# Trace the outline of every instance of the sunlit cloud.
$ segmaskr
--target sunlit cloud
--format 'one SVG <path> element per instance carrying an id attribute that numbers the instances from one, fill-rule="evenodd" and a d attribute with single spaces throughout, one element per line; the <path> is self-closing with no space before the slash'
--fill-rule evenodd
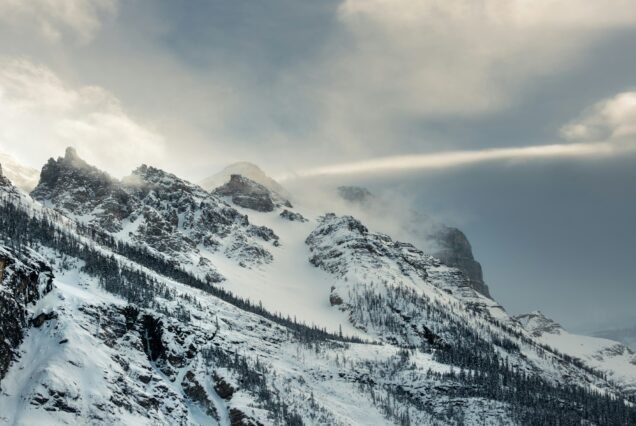
<path id="1" fill-rule="evenodd" d="M 576 158 L 609 156 L 629 151 L 636 151 L 636 144 L 617 144 L 609 142 L 599 142 L 597 143 L 560 144 L 521 147 L 456 151 L 438 153 L 391 156 L 356 162 L 342 163 L 318 167 L 298 172 L 280 176 L 279 179 L 285 180 L 297 177 L 305 177 L 361 174 L 417 170 L 426 170 L 443 169 L 493 161 L 527 161 L 535 159 L 556 158 Z"/>
<path id="2" fill-rule="evenodd" d="M 93 86 L 73 87 L 67 84 L 48 68 L 25 60 L 11 60 L 0 63 L 0 146 L 1 150 L 12 154 L 24 162 L 34 167 L 40 167 L 50 155 L 62 155 L 66 146 L 75 146 L 86 160 L 119 175 L 124 175 L 143 162 L 155 162 L 162 158 L 166 148 L 162 137 L 150 128 L 138 122 L 125 111 L 118 99 L 103 88 Z"/>

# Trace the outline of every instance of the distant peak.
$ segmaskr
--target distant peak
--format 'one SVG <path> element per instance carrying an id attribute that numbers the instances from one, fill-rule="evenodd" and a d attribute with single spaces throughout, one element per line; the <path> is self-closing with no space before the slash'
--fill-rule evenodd
<path id="1" fill-rule="evenodd" d="M 287 191 L 277 182 L 266 174 L 258 165 L 248 162 L 237 162 L 226 167 L 218 173 L 205 179 L 200 183 L 202 187 L 209 191 L 213 191 L 222 186 L 232 179 L 232 175 L 239 175 L 261 185 L 285 198 L 289 198 Z"/>
<path id="2" fill-rule="evenodd" d="M 73 147 L 67 147 L 65 153 L 65 159 L 70 160 L 78 160 L 80 159 L 76 149 Z"/>
<path id="3" fill-rule="evenodd" d="M 373 194 L 367 189 L 363 187 L 353 186 L 341 186 L 337 188 L 338 194 L 341 198 L 348 202 L 362 204 L 367 202 L 373 198 Z"/>
<path id="4" fill-rule="evenodd" d="M 537 310 L 530 313 L 519 315 L 512 318 L 518 322 L 529 332 L 538 337 L 544 334 L 560 334 L 563 330 L 562 326 L 558 323 L 550 318 L 546 317 L 541 311 Z"/>
<path id="5" fill-rule="evenodd" d="M 91 166 L 80 157 L 77 151 L 74 147 L 67 147 L 65 151 L 65 155 L 63 159 L 63 162 L 75 168 L 88 168 Z"/>

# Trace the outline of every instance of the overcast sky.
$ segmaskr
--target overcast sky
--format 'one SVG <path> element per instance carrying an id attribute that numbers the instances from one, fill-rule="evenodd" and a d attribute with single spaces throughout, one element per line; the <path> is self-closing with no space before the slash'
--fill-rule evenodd
<path id="1" fill-rule="evenodd" d="M 468 232 L 494 295 L 515 313 L 539 308 L 571 328 L 581 329 L 633 320 L 636 295 L 633 261 L 636 257 L 636 191 L 636 3 L 632 0 L 340 0 L 128 0 L 0 0 L 0 147 L 38 169 L 48 157 L 60 155 L 65 147 L 73 144 L 87 160 L 121 177 L 141 163 L 152 163 L 196 181 L 237 160 L 255 161 L 272 175 L 288 181 L 316 177 L 402 191 L 423 210 Z"/>

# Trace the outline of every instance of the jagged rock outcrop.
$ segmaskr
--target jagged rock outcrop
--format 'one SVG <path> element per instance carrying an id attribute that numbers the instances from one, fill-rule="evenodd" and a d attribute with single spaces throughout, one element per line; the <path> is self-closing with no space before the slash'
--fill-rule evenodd
<path id="1" fill-rule="evenodd" d="M 215 189 L 224 185 L 230 180 L 232 175 L 239 175 L 244 177 L 263 186 L 269 190 L 288 199 L 288 194 L 284 187 L 275 180 L 266 174 L 260 167 L 255 164 L 247 162 L 237 162 L 226 167 L 218 173 L 207 178 L 200 182 L 200 186 L 209 191 L 214 191 Z"/>
<path id="2" fill-rule="evenodd" d="M 250 224 L 248 218 L 216 196 L 195 185 L 157 168 L 143 165 L 122 181 L 113 178 L 82 160 L 74 149 L 69 148 L 63 158 L 51 159 L 43 168 L 40 182 L 31 194 L 34 199 L 76 219 L 82 223 L 100 229 L 141 246 L 165 255 L 172 260 L 194 265 L 204 274 L 218 281 L 223 280 L 213 266 L 201 256 L 201 247 L 210 252 L 222 251 L 227 255 L 236 258 L 245 265 L 266 263 L 271 261 L 273 255 L 259 243 L 278 240 L 272 232 Z"/>
<path id="3" fill-rule="evenodd" d="M 21 343 L 32 316 L 32 306 L 52 290 L 52 283 L 53 277 L 51 268 L 41 257 L 30 251 L 26 250 L 19 253 L 7 247 L 0 247 L 0 380 L 3 378 L 15 356 L 18 347 Z"/>
<path id="4" fill-rule="evenodd" d="M 42 170 L 39 183 L 31 194 L 34 199 L 53 207 L 72 213 L 77 216 L 91 216 L 91 222 L 111 232 L 117 232 L 122 230 L 122 220 L 129 216 L 137 206 L 119 182 L 111 177 L 106 173 L 90 165 L 80 158 L 74 148 L 67 148 L 65 156 L 57 159 L 50 159 Z"/>
<path id="5" fill-rule="evenodd" d="M 255 182 L 243 176 L 234 174 L 226 184 L 214 190 L 214 194 L 225 197 L 230 197 L 233 203 L 238 206 L 262 212 L 270 212 L 277 208 L 282 206 L 291 208 L 292 206 L 290 202 L 262 185 Z"/>
<path id="6" fill-rule="evenodd" d="M 424 215 L 411 212 L 411 218 L 403 224 L 405 234 L 413 235 L 423 243 L 437 247 L 435 251 L 428 253 L 442 261 L 446 265 L 457 268 L 462 271 L 469 280 L 469 285 L 474 289 L 487 297 L 491 297 L 489 289 L 484 281 L 481 264 L 475 260 L 470 242 L 464 233 L 460 229 L 434 224 Z M 386 208 L 382 200 L 374 195 L 366 188 L 357 186 L 339 186 L 337 190 L 339 197 L 353 205 L 362 206 L 381 215 L 387 214 L 391 210 Z M 432 233 L 428 230 L 431 226 L 435 229 Z"/>
<path id="7" fill-rule="evenodd" d="M 431 286 L 443 291 L 462 301 L 470 311 L 492 318 L 497 318 L 513 324 L 501 306 L 480 294 L 472 288 L 470 280 L 458 268 L 450 268 L 435 258 L 422 252 L 411 244 L 395 241 L 386 235 L 372 232 L 358 220 L 350 216 L 339 216 L 331 213 L 320 218 L 318 226 L 305 241 L 310 250 L 310 263 L 344 280 L 347 285 L 343 288 L 339 287 L 337 304 L 351 310 L 352 319 L 361 316 L 354 322 L 368 330 L 369 325 L 362 324 L 362 319 L 367 317 L 359 312 L 356 307 L 362 298 L 361 293 L 370 292 L 384 292 L 383 287 L 394 288 L 409 288 L 414 289 L 423 286 Z M 391 336 L 392 342 L 405 341 L 411 344 L 421 338 L 419 330 L 413 336 L 404 331 Z M 357 295 L 352 302 L 347 295 Z M 404 322 L 400 314 L 395 321 Z M 330 303 L 334 306 L 334 301 L 330 296 Z"/>
<path id="8" fill-rule="evenodd" d="M 299 222 L 304 223 L 308 221 L 302 214 L 285 209 L 281 212 L 279 216 L 292 222 Z"/>
<path id="9" fill-rule="evenodd" d="M 471 244 L 465 234 L 460 229 L 449 227 L 444 227 L 434 234 L 433 238 L 440 247 L 433 255 L 438 258 L 444 263 L 450 266 L 460 269 L 469 278 L 471 287 L 487 297 L 491 297 L 488 286 L 484 283 L 482 267 L 480 263 L 476 261 L 473 255 Z"/>

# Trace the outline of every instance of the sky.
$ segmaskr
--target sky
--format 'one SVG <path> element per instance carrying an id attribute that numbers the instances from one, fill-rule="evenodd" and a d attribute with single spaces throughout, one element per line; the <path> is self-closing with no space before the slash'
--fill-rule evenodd
<path id="1" fill-rule="evenodd" d="M 494 296 L 514 314 L 539 308 L 574 331 L 635 323 L 636 280 L 631 266 L 636 255 L 636 196 L 636 8 L 634 0 L 559 0 L 194 0 L 184 1 L 160 0 L 0 0 L 0 149 L 39 169 L 49 157 L 60 155 L 66 146 L 75 146 L 86 160 L 121 177 L 142 163 L 154 164 L 197 182 L 234 161 L 252 161 L 289 185 L 305 181 L 356 183 L 380 191 L 399 192 L 421 210 L 446 223 L 463 228 L 471 240 Z"/>

